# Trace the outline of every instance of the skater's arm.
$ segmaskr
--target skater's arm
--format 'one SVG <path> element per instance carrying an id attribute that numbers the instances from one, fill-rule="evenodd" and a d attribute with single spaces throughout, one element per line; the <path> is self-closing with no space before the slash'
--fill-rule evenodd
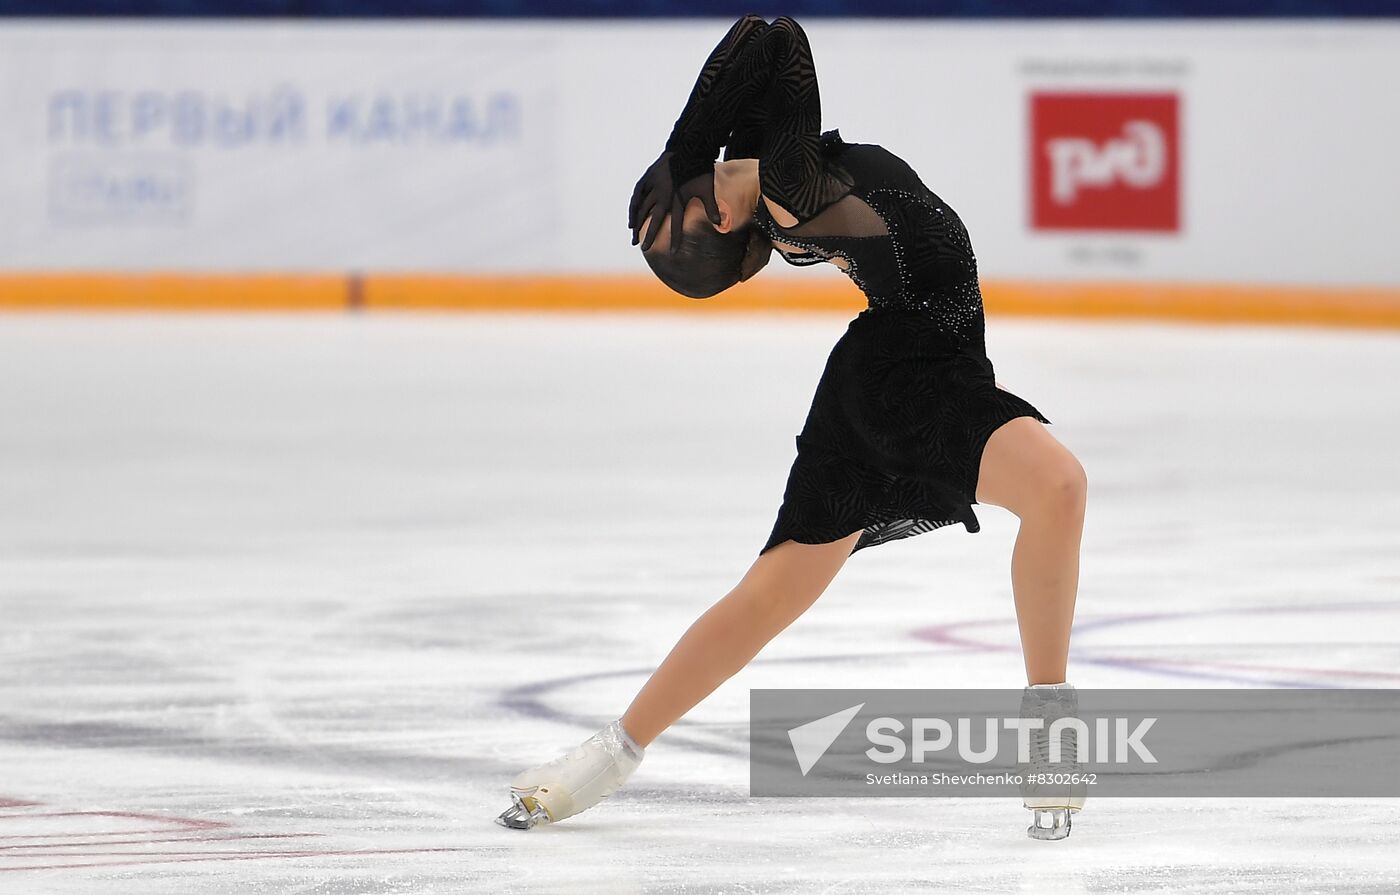
<path id="1" fill-rule="evenodd" d="M 826 166 L 821 147 L 821 110 L 819 88 L 808 39 L 798 22 L 783 16 L 772 23 L 763 36 L 763 50 L 769 73 L 769 86 L 758 104 L 764 117 L 760 157 L 760 181 L 763 198 L 780 226 L 792 227 L 816 216 L 820 211 L 849 192 L 850 186 Z"/>
<path id="2" fill-rule="evenodd" d="M 675 123 L 662 153 L 636 183 L 629 205 L 628 226 L 633 232 L 632 244 L 640 242 L 644 252 L 650 249 L 667 216 L 680 216 L 690 198 L 701 198 L 712 221 L 718 225 L 721 216 L 713 193 L 713 165 L 721 147 L 727 143 L 742 110 L 750 106 L 767 81 L 761 47 L 768 25 L 758 16 L 745 16 L 733 25 L 707 59 L 679 118 Z M 672 228 L 672 252 L 680 243 L 681 228 Z M 643 237 L 639 228 L 650 217 L 653 223 Z"/>
<path id="3" fill-rule="evenodd" d="M 823 160 L 820 136 L 820 99 L 806 35 L 793 19 L 782 17 L 769 26 L 755 17 L 746 17 L 735 24 L 712 53 L 660 156 L 637 183 L 629 207 L 629 227 L 637 244 L 640 225 L 650 216 L 653 222 L 641 244 L 644 251 L 650 248 L 664 218 L 681 214 L 689 198 L 702 198 L 713 222 L 719 223 L 710 174 L 719 149 L 727 143 L 738 143 L 726 157 L 751 156 L 754 144 L 759 146 L 761 189 L 777 223 L 789 228 L 812 217 L 849 191 L 849 184 L 829 171 Z M 673 251 L 681 231 L 672 229 Z"/>
<path id="4" fill-rule="evenodd" d="M 721 147 L 728 143 L 735 125 L 755 94 L 767 80 L 759 53 L 755 52 L 769 26 L 760 16 L 748 15 L 738 20 L 714 49 L 704 64 L 688 99 L 665 144 L 665 151 L 671 153 L 670 167 L 674 182 L 679 184 L 710 170 Z"/>

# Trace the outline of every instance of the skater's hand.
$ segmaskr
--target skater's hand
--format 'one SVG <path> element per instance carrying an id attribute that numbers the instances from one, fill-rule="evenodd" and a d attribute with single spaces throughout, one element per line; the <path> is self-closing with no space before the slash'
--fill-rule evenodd
<path id="1" fill-rule="evenodd" d="M 691 198 L 700 198 L 712 223 L 717 225 L 722 221 L 714 195 L 714 172 L 705 172 L 676 187 L 673 182 L 670 166 L 671 153 L 665 152 L 646 170 L 635 186 L 629 206 L 629 229 L 633 230 L 632 245 L 638 244 L 640 227 L 651 217 L 651 223 L 641 240 L 642 251 L 648 251 L 653 244 L 667 216 L 673 217 L 669 250 L 674 253 L 680 244 L 685 209 Z"/>

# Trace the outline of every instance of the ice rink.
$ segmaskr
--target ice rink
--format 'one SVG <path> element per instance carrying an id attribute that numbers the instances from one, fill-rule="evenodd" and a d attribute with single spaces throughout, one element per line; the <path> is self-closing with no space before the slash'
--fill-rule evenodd
<path id="1" fill-rule="evenodd" d="M 514 892 L 525 893 L 1400 893 L 1400 804 L 1385 801 L 1091 800 L 1065 843 L 1031 842 L 1020 803 L 985 800 L 749 799 L 746 716 L 749 687 L 1018 687 L 1023 683 L 1007 572 L 1013 517 L 981 506 L 982 533 L 952 527 L 857 553 L 825 597 L 744 671 L 654 744 L 629 786 L 599 808 L 557 826 L 520 834 L 493 825 L 515 772 L 561 753 L 617 715 L 688 624 L 741 577 L 769 532 L 813 387 L 846 317 L 679 314 L 660 316 L 4 316 L 0 324 L 0 893 L 172 895 Z M 1079 323 L 992 318 L 987 345 L 1002 384 L 1039 406 L 1088 469 L 1090 496 L 1071 681 L 1085 687 L 1400 687 L 1400 333 Z"/>

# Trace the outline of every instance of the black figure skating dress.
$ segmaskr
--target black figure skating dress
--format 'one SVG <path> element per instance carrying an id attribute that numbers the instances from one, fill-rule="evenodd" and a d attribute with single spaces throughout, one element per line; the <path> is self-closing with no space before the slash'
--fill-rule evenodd
<path id="1" fill-rule="evenodd" d="M 781 227 L 760 199 L 753 222 L 771 239 L 797 250 L 780 252 L 789 263 L 802 265 L 840 258 L 869 303 L 835 345 L 817 387 L 772 533 L 760 553 L 789 539 L 803 543 L 829 543 L 863 529 L 851 552 L 960 521 L 970 533 L 980 529 L 973 510 L 980 460 L 988 437 L 1005 422 L 1024 415 L 1049 423 L 1031 403 L 995 386 L 993 366 L 985 352 L 983 307 L 972 246 L 960 218 L 904 161 L 879 146 L 844 142 L 835 131 L 822 133 L 817 80 L 806 36 L 795 21 L 747 17 L 736 23 L 708 60 L 667 145 L 676 184 L 709 170 L 723 145 L 726 159 L 758 157 L 762 195 L 793 214 L 798 224 Z"/>

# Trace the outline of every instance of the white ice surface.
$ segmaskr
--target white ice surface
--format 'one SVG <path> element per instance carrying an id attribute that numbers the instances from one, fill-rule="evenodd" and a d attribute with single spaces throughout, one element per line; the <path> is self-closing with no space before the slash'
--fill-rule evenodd
<path id="1" fill-rule="evenodd" d="M 1020 804 L 988 800 L 772 800 L 747 797 L 746 691 L 761 686 L 1018 687 L 1022 680 L 1006 569 L 1014 519 L 984 507 L 978 536 L 953 527 L 858 553 L 821 602 L 710 700 L 654 744 L 633 782 L 605 805 L 559 826 L 520 834 L 492 825 L 512 775 L 573 745 L 618 713 L 691 620 L 739 578 L 768 534 L 812 389 L 845 319 L 820 316 L 703 318 L 373 316 L 363 317 L 0 317 L 0 894 L 589 892 L 1390 893 L 1400 891 L 1400 804 L 1385 801 L 1101 800 L 1088 806 L 1066 843 L 1030 842 Z M 1091 491 L 1072 679 L 1081 686 L 1400 686 L 1400 334 L 992 320 L 988 343 L 1002 383 L 1037 405 L 1088 468 Z"/>

